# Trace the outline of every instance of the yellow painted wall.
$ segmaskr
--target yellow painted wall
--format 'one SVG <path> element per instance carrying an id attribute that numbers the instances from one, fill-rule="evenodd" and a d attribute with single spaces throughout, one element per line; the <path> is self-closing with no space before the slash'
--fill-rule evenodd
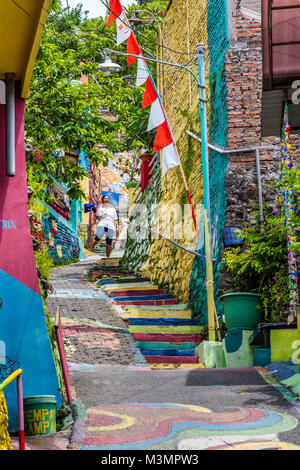
<path id="1" fill-rule="evenodd" d="M 7 428 L 8 430 L 8 419 L 6 403 L 5 398 L 3 392 L 0 392 L 0 451 L 9 450 L 13 450 L 13 447 L 11 445 L 11 440 Z"/>
<path id="2" fill-rule="evenodd" d="M 168 66 L 160 66 L 158 70 L 158 81 L 160 93 L 173 132 L 188 185 L 193 205 L 202 204 L 202 178 L 201 147 L 199 143 L 186 134 L 186 130 L 192 130 L 200 135 L 200 116 L 198 92 L 196 81 L 187 71 Z M 206 1 L 196 0 L 178 0 L 171 5 L 162 26 L 162 33 L 168 46 L 173 50 L 187 52 L 195 52 L 198 44 L 203 43 L 208 51 L 207 18 L 207 8 Z M 184 302 L 188 301 L 189 295 L 189 286 L 194 256 L 176 247 L 160 237 L 151 243 L 147 264 L 143 266 L 141 272 L 146 272 L 154 280 L 161 284 L 168 285 L 171 292 Z M 175 167 L 169 170 L 162 180 L 162 197 L 159 205 L 161 209 L 164 204 L 188 204 L 186 193 L 179 167 Z M 176 54 L 159 47 L 157 57 L 161 60 L 180 63 L 184 65 L 192 56 Z M 194 249 L 196 248 L 196 236 L 194 232 L 192 243 L 184 233 L 182 239 L 174 240 L 179 244 Z M 190 112 L 191 118 L 186 119 L 177 108 Z M 197 62 L 189 65 L 193 72 L 198 76 Z M 209 59 L 207 51 L 206 56 L 206 71 L 209 71 Z M 207 92 L 207 100 L 209 103 L 209 86 Z M 207 112 L 209 122 L 210 111 L 208 107 Z"/>

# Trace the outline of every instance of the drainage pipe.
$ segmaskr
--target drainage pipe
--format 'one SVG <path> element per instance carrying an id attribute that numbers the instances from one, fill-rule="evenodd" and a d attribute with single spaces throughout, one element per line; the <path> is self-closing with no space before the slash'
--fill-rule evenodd
<path id="1" fill-rule="evenodd" d="M 213 145 L 208 143 L 208 147 L 222 154 L 229 154 L 242 153 L 255 152 L 256 163 L 257 177 L 258 194 L 259 206 L 260 222 L 263 223 L 263 205 L 262 190 L 261 181 L 260 160 L 259 149 L 265 149 L 274 150 L 274 147 L 266 146 L 259 147 L 245 148 L 230 150 Z M 188 130 L 187 129 L 187 134 L 194 138 L 200 142 L 201 142 L 201 138 L 197 136 Z"/>
<path id="2" fill-rule="evenodd" d="M 15 177 L 15 87 L 14 74 L 8 72 L 6 75 L 6 133 L 6 176 L 11 177 Z"/>

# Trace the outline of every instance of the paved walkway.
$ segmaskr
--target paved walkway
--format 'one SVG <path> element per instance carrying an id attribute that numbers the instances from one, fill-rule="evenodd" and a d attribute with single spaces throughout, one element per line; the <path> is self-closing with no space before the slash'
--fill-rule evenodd
<path id="1" fill-rule="evenodd" d="M 74 423 L 69 429 L 52 436 L 26 439 L 27 449 L 120 451 L 131 450 L 174 450 L 181 451 L 207 449 L 295 449 L 300 450 L 299 409 L 297 398 L 276 382 L 268 371 L 262 368 L 205 370 L 201 369 L 153 370 L 146 361 L 128 331 L 128 324 L 124 312 L 95 285 L 87 281 L 87 273 L 100 257 L 91 257 L 79 263 L 53 269 L 51 274 L 54 291 L 47 299 L 47 306 L 52 318 L 58 306 L 61 310 L 64 339 L 72 389 Z"/>

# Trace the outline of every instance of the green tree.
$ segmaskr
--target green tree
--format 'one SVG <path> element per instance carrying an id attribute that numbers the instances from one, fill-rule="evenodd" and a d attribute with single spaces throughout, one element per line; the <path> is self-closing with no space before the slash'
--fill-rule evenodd
<path id="1" fill-rule="evenodd" d="M 60 11 L 56 4 L 55 10 L 50 14 L 44 33 L 31 85 L 30 96 L 27 101 L 25 119 L 25 134 L 27 143 L 31 144 L 34 150 L 27 155 L 28 171 L 31 167 L 37 178 L 46 179 L 51 186 L 51 175 L 68 186 L 68 193 L 71 198 L 81 198 L 83 194 L 80 185 L 80 180 L 87 175 L 84 169 L 69 162 L 60 150 L 78 152 L 84 150 L 91 164 L 107 164 L 108 159 L 113 153 L 140 149 L 149 142 L 149 135 L 144 131 L 150 109 L 141 110 L 143 88 L 137 88 L 132 78 L 135 72 L 134 66 L 127 67 L 126 57 L 117 57 L 122 69 L 122 76 L 110 75 L 98 71 L 99 64 L 104 58 L 103 51 L 107 48 L 116 49 L 116 25 L 106 28 L 106 19 L 101 18 L 89 20 L 79 4 L 75 9 L 64 9 Z M 145 25 L 138 39 L 139 43 L 148 39 L 151 55 L 155 48 L 154 32 Z M 88 77 L 88 82 L 83 84 L 80 79 L 83 75 Z M 112 120 L 106 119 L 107 113 L 115 118 Z M 154 2 L 156 9 L 162 2 Z M 120 45 L 119 49 L 124 51 L 124 45 Z M 47 199 L 47 191 L 42 194 Z"/>

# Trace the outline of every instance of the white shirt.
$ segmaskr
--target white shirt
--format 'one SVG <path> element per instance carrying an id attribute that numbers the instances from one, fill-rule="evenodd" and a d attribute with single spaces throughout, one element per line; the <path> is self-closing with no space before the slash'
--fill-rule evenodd
<path id="1" fill-rule="evenodd" d="M 103 206 L 97 208 L 96 215 L 97 217 L 101 217 L 101 219 L 98 224 L 97 227 L 101 226 L 106 227 L 115 231 L 115 222 L 118 218 L 117 213 L 114 207 L 110 206 Z"/>

